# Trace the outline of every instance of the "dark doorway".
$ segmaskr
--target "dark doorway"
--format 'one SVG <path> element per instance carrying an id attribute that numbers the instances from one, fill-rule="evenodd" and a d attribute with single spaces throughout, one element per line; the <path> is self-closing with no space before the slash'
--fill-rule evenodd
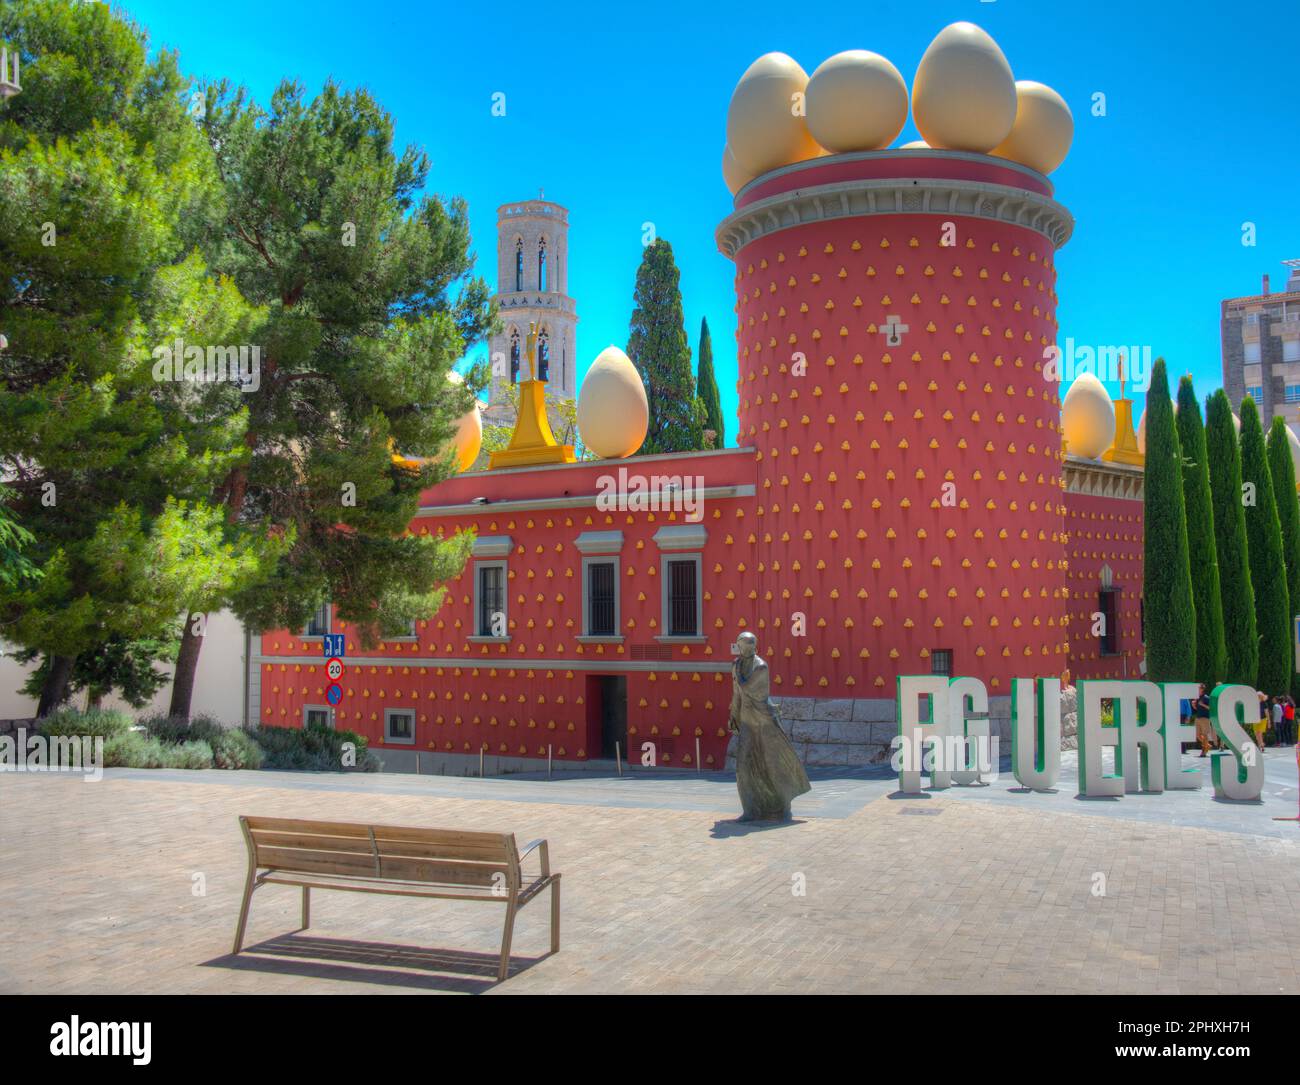
<path id="1" fill-rule="evenodd" d="M 625 676 L 592 676 L 599 702 L 601 758 L 612 759 L 616 756 L 615 744 L 618 743 L 623 759 L 628 756 L 627 737 L 627 682 Z"/>

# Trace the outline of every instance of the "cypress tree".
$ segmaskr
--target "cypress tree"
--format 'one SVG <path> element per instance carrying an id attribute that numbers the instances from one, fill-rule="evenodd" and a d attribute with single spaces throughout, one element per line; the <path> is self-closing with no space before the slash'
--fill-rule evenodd
<path id="1" fill-rule="evenodd" d="M 1158 682 L 1186 680 L 1193 674 L 1196 663 L 1196 623 L 1184 509 L 1180 446 L 1169 395 L 1164 359 L 1156 359 L 1147 396 L 1147 442 L 1144 491 L 1144 596 L 1146 620 L 1146 658 L 1148 679 Z"/>
<path id="2" fill-rule="evenodd" d="M 1289 616 L 1293 619 L 1296 606 L 1300 603 L 1300 501 L 1297 497 L 1295 472 L 1286 425 L 1282 418 L 1274 418 L 1267 439 L 1267 449 L 1282 538 L 1284 560 L 1286 565 L 1288 594 L 1291 610 Z M 1300 698 L 1300 675 L 1293 674 L 1290 692 L 1293 698 Z"/>
<path id="3" fill-rule="evenodd" d="M 1241 462 L 1230 405 L 1225 392 L 1220 388 L 1206 402 L 1207 460 L 1209 464 L 1216 549 L 1219 562 L 1225 653 L 1225 671 L 1219 678 L 1226 682 L 1254 684 L 1258 668 L 1258 648 L 1253 591 L 1247 545 L 1242 493 Z"/>
<path id="4" fill-rule="evenodd" d="M 660 238 L 645 247 L 637 275 L 627 352 L 646 385 L 649 410 L 648 432 L 640 453 L 645 454 L 700 450 L 703 444 L 704 412 L 695 394 L 695 383 L 691 368 L 691 352 L 685 331 L 679 277 L 670 243 Z"/>
<path id="5" fill-rule="evenodd" d="M 1245 522 L 1259 644 L 1258 667 L 1255 688 L 1272 696 L 1289 690 L 1293 675 L 1287 579 L 1280 526 L 1262 427 L 1254 400 L 1248 395 L 1242 404 L 1241 453 Z"/>
<path id="6" fill-rule="evenodd" d="M 1188 552 L 1196 614 L 1196 656 L 1195 679 L 1211 689 L 1224 672 L 1225 660 L 1221 590 L 1215 539 L 1205 434 L 1200 409 L 1190 376 L 1183 376 L 1179 383 L 1175 421 L 1182 455 L 1184 506 L 1187 528 Z"/>
<path id="7" fill-rule="evenodd" d="M 697 396 L 703 405 L 705 413 L 704 429 L 713 431 L 712 448 L 722 448 L 725 444 L 725 424 L 723 418 L 718 387 L 714 370 L 710 333 L 706 318 L 702 318 L 699 345 L 697 377 Z"/>

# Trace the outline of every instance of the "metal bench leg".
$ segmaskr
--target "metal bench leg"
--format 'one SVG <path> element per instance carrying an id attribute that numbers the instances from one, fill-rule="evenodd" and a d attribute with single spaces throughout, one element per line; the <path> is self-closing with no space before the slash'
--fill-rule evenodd
<path id="1" fill-rule="evenodd" d="M 251 895 L 255 888 L 255 871 L 250 867 L 247 877 L 234 940 L 233 953 L 238 954 L 241 950 L 251 903 Z"/>
<path id="2" fill-rule="evenodd" d="M 558 953 L 560 946 L 560 875 L 555 875 L 551 884 L 551 953 Z"/>
<path id="3" fill-rule="evenodd" d="M 517 909 L 515 897 L 512 895 L 508 902 L 507 907 L 498 975 L 498 982 L 504 982 L 508 975 L 510 953 L 514 922 Z"/>
<path id="4" fill-rule="evenodd" d="M 307 929 L 310 925 L 310 887 L 303 885 L 302 890 L 301 915 L 301 929 Z"/>

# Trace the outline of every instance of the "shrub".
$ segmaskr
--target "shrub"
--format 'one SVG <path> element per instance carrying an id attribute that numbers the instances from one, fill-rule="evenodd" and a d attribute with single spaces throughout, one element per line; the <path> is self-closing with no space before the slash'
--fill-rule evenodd
<path id="1" fill-rule="evenodd" d="M 166 744 L 156 738 L 134 730 L 114 736 L 105 743 L 104 762 L 107 767 L 207 769 L 213 766 L 213 749 L 204 741 L 192 741 L 180 744 Z"/>
<path id="2" fill-rule="evenodd" d="M 260 746 L 247 732 L 241 729 L 230 729 L 215 738 L 211 744 L 214 765 L 220 769 L 257 769 L 261 767 L 265 756 Z"/>
<path id="3" fill-rule="evenodd" d="M 379 760 L 367 749 L 367 740 L 355 732 L 318 727 L 288 728 L 258 725 L 248 732 L 266 754 L 263 768 L 317 771 L 378 771 Z M 344 765 L 344 746 L 349 743 L 354 746 L 356 763 L 354 769 Z"/>
<path id="4" fill-rule="evenodd" d="M 141 718 L 139 723 L 146 728 L 150 736 L 167 745 L 174 745 L 192 741 L 203 741 L 212 746 L 230 731 L 212 716 L 203 714 L 197 715 L 188 720 L 181 717 L 171 717 L 164 714 Z"/>
<path id="5" fill-rule="evenodd" d="M 40 734 L 47 737 L 66 736 L 83 736 L 110 738 L 127 732 L 131 726 L 131 719 L 126 713 L 118 710 L 91 709 L 85 712 L 63 707 L 38 722 L 37 729 Z"/>

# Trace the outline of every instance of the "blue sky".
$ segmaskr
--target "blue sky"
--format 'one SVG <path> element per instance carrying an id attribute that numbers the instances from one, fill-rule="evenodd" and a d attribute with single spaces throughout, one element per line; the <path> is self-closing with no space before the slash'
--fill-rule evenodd
<path id="1" fill-rule="evenodd" d="M 331 75 L 347 86 L 366 85 L 396 119 L 398 142 L 419 144 L 432 158 L 430 189 L 468 199 L 480 271 L 495 285 L 495 212 L 500 203 L 535 196 L 539 190 L 570 209 L 570 293 L 577 298 L 580 373 L 608 343 L 625 346 L 644 222 L 673 244 L 681 274 L 688 335 L 695 349 L 701 316 L 709 318 L 729 443 L 734 444 L 736 363 L 731 263 L 716 250 L 713 231 L 732 206 L 719 169 L 730 91 L 751 60 L 773 49 L 791 53 L 810 73 L 823 59 L 846 48 L 866 48 L 889 57 L 910 83 L 926 45 L 945 24 L 964 19 L 980 24 L 999 42 L 1017 77 L 1045 82 L 1061 92 L 1076 117 L 1075 145 L 1053 177 L 1057 197 L 1076 216 L 1075 234 L 1058 256 L 1061 336 L 1080 343 L 1149 345 L 1175 375 L 1191 371 L 1202 395 L 1221 384 L 1218 315 L 1221 298 L 1258 292 L 1264 272 L 1278 290 L 1287 277 L 1279 261 L 1300 256 L 1296 216 L 1300 155 L 1294 107 L 1295 35 L 1300 24 L 1293 0 L 1114 2 L 1107 0 L 894 0 L 807 8 L 765 0 L 736 4 L 431 3 L 409 0 L 183 3 L 176 0 L 127 0 L 119 5 L 150 31 L 152 46 L 178 47 L 187 74 L 243 82 L 263 102 L 282 76 L 297 77 L 313 92 Z M 1091 116 L 1092 94 L 1106 94 L 1107 116 Z M 1242 222 L 1256 224 L 1256 247 L 1242 246 Z M 506 94 L 506 117 L 491 116 L 495 92 Z M 899 142 L 918 137 L 910 120 Z"/>

